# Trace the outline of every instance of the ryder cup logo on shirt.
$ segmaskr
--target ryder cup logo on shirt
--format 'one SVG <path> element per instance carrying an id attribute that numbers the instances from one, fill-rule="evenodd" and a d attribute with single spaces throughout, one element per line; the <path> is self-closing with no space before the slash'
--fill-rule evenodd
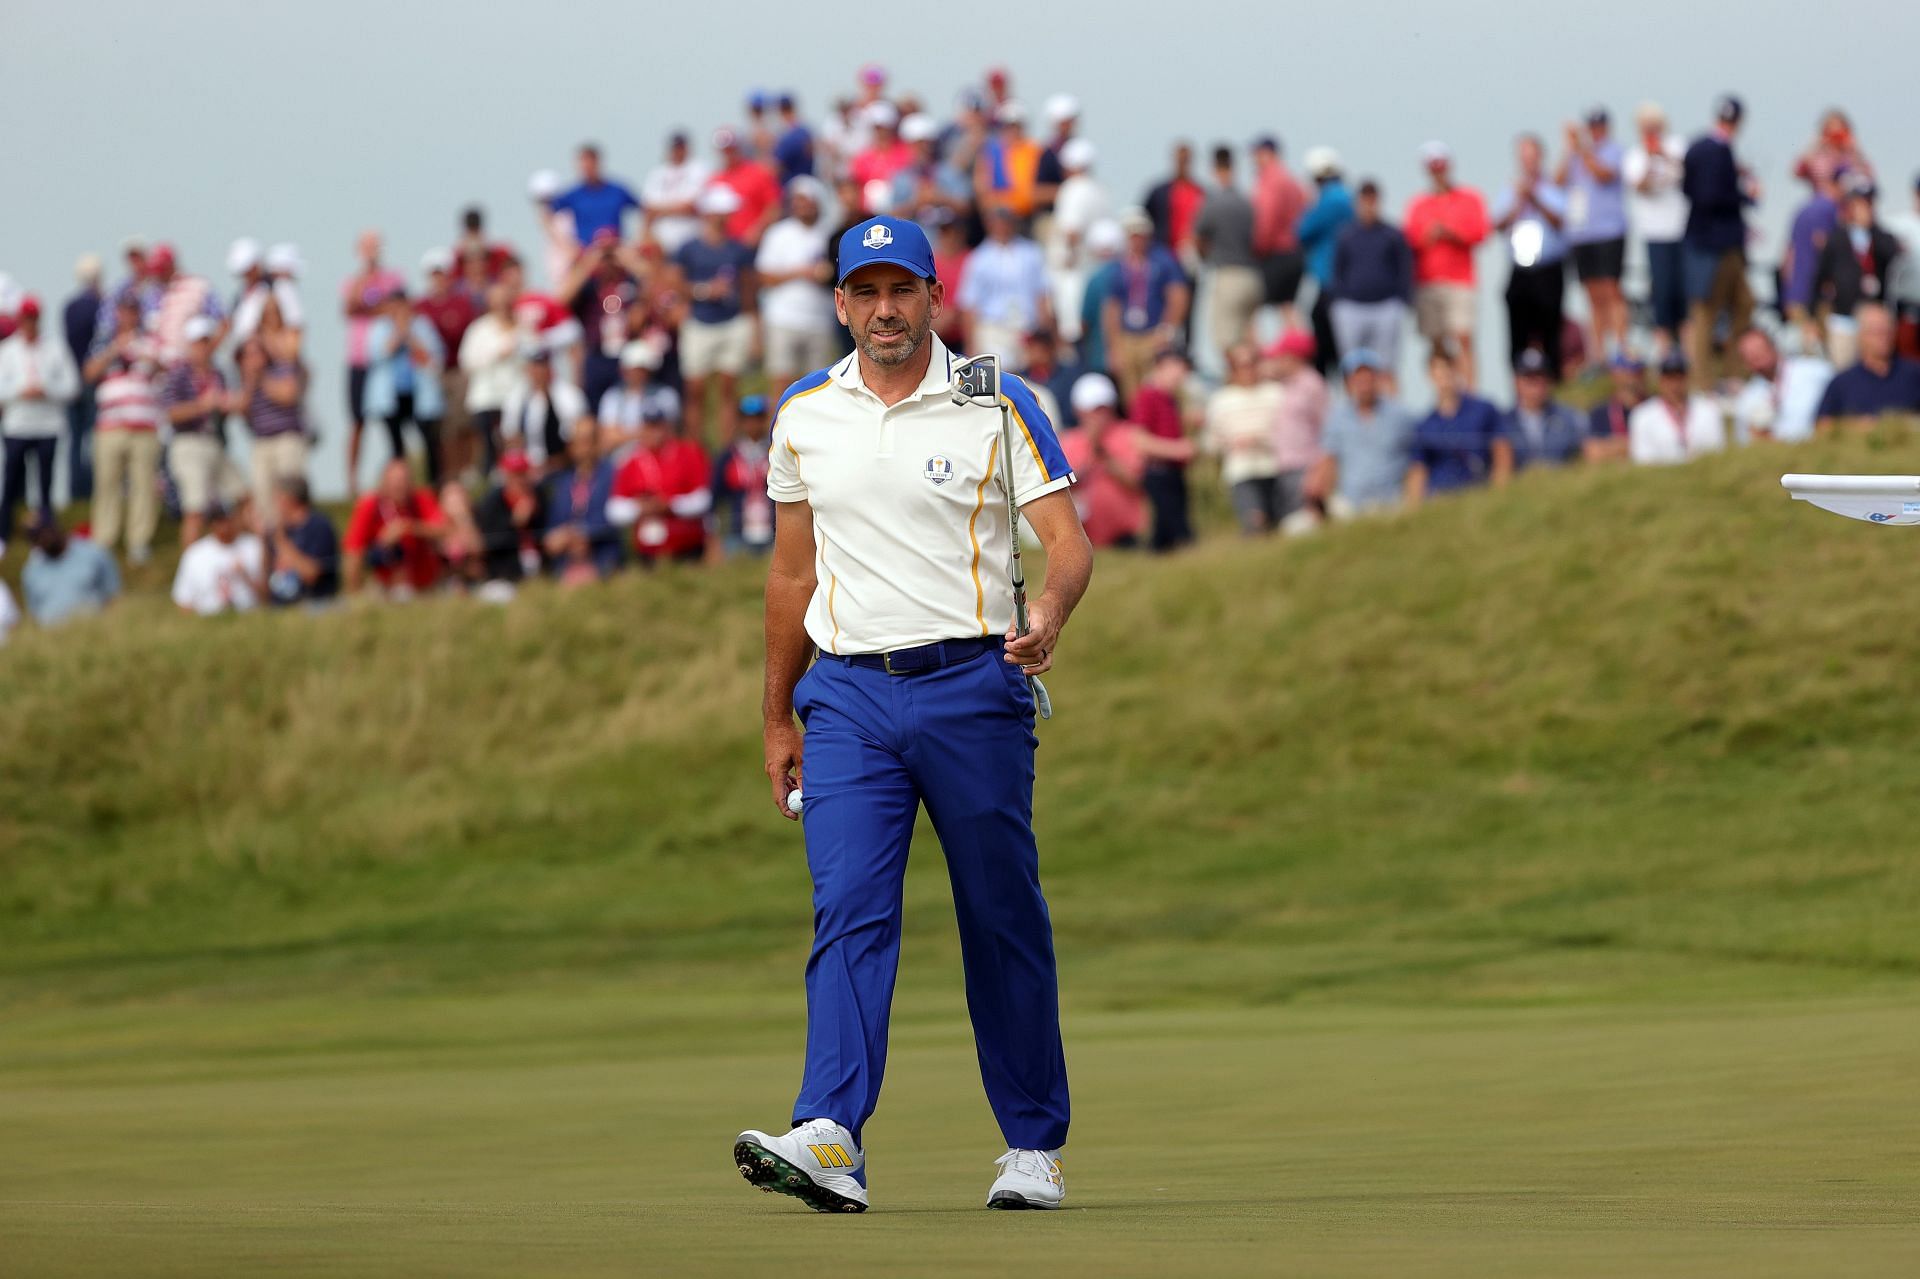
<path id="1" fill-rule="evenodd" d="M 863 245 L 870 249 L 876 249 L 890 245 L 893 241 L 893 234 L 889 228 L 881 224 L 877 224 L 868 228 L 863 237 Z"/>
<path id="2" fill-rule="evenodd" d="M 941 455 L 934 455 L 928 459 L 924 473 L 926 478 L 937 486 L 944 484 L 953 478 L 953 466 L 950 460 Z"/>

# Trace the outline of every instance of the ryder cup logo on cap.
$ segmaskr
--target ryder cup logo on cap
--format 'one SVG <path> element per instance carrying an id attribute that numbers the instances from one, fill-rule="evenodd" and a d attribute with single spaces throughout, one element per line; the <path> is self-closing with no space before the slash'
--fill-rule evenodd
<path id="1" fill-rule="evenodd" d="M 945 484 L 953 478 L 953 465 L 949 459 L 941 455 L 934 455 L 928 459 L 924 473 L 926 478 L 937 486 Z"/>
<path id="2" fill-rule="evenodd" d="M 924 230 L 916 222 L 887 216 L 879 216 L 864 221 L 847 230 L 841 238 L 839 248 L 839 283 L 844 284 L 853 273 L 865 267 L 883 263 L 899 266 L 929 281 L 936 278 L 932 248 Z"/>

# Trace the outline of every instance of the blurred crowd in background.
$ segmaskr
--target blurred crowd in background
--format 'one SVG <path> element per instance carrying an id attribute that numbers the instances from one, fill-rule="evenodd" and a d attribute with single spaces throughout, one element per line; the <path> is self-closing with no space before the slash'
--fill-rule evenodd
<path id="1" fill-rule="evenodd" d="M 740 124 L 672 134 L 636 184 L 594 143 L 579 146 L 571 175 L 542 169 L 527 183 L 540 242 L 508 244 L 472 206 L 410 274 L 389 261 L 379 232 L 360 234 L 357 271 L 323 302 L 312 296 L 297 247 L 238 239 L 222 264 L 184 264 L 167 243 L 128 238 L 114 267 L 85 254 L 72 296 L 43 302 L 0 276 L 0 549 L 25 526 L 33 545 L 20 579 L 28 612 L 44 625 L 101 608 L 119 592 L 122 566 L 148 562 L 164 519 L 180 526 L 173 600 L 192 613 L 463 589 L 502 599 L 535 575 L 584 584 L 631 567 L 763 553 L 772 541 L 766 446 L 782 389 L 851 349 L 831 295 L 839 235 L 878 212 L 918 220 L 933 239 L 946 304 L 934 328 L 956 350 L 996 353 L 1032 385 L 1080 476 L 1075 496 L 1095 544 L 1172 551 L 1193 538 L 1192 487 L 1219 483 L 1246 535 L 1289 532 L 1508 480 L 1526 467 L 1615 462 L 1667 464 L 1754 440 L 1793 440 L 1920 404 L 1920 180 L 1886 190 L 1843 111 L 1829 111 L 1781 184 L 1795 210 L 1785 244 L 1758 244 L 1747 217 L 1765 192 L 1739 155 L 1745 104 L 1727 95 L 1689 122 L 1642 103 L 1621 129 L 1601 106 L 1552 132 L 1514 139 L 1512 179 L 1487 193 L 1455 181 L 1448 142 L 1428 141 L 1395 176 L 1349 175 L 1332 146 L 1292 154 L 1277 135 L 1204 148 L 1176 141 L 1164 179 L 1129 199 L 1102 182 L 1100 148 L 1074 97 L 1059 93 L 1029 109 L 997 68 L 941 111 L 869 64 L 850 93 L 814 115 L 792 93 L 751 93 Z M 343 398 L 350 501 L 338 523 L 308 489 L 317 396 Z M 336 309 L 347 335 L 348 368 L 314 370 L 302 352 L 307 325 Z M 1502 338 L 1515 375 L 1510 403 L 1477 394 L 1475 351 Z M 1475 292 L 1486 268 L 1503 273 L 1506 333 L 1479 334 Z M 55 505 L 56 462 L 81 513 Z M 19 614 L 0 583 L 0 635 Z"/>

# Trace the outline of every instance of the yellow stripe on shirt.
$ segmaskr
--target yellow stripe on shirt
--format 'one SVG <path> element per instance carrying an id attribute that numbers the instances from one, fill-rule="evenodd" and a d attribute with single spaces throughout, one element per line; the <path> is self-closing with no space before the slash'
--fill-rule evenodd
<path id="1" fill-rule="evenodd" d="M 835 613 L 834 602 L 837 589 L 837 576 L 828 569 L 829 581 L 829 590 L 827 600 L 830 621 L 835 629 L 830 646 L 830 652 L 837 654 L 840 630 Z M 819 542 L 817 556 L 820 566 L 825 569 L 824 558 L 827 542 L 824 532 L 816 523 L 815 527 Z"/>
<path id="2" fill-rule="evenodd" d="M 1022 414 L 1011 399 L 1003 395 L 1002 400 L 1011 411 L 1014 419 L 1021 431 L 1039 469 L 1048 482 L 1052 481 L 1053 477 Z"/>
<path id="3" fill-rule="evenodd" d="M 984 589 L 980 573 L 980 561 L 981 549 L 977 531 L 977 522 L 984 505 L 984 497 L 986 486 L 996 473 L 998 435 L 991 439 L 989 456 L 985 470 L 976 492 L 976 504 L 969 521 L 968 531 L 972 549 L 971 573 L 976 592 L 976 616 L 981 628 L 980 633 L 983 637 L 990 634 L 984 614 Z"/>
<path id="4" fill-rule="evenodd" d="M 804 391 L 798 392 L 791 396 L 784 402 L 776 406 L 774 417 L 769 424 L 769 436 L 777 425 L 779 416 L 791 404 L 833 384 L 830 376 L 816 386 Z M 792 450 L 790 442 L 788 448 Z"/>

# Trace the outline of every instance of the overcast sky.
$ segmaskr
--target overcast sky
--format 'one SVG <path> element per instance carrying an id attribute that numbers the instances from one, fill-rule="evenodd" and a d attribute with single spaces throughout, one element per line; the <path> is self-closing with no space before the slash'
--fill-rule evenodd
<path id="1" fill-rule="evenodd" d="M 309 408 L 325 437 L 317 477 L 325 491 L 341 485 L 342 337 L 335 299 L 360 227 L 384 230 L 391 260 L 413 275 L 422 251 L 450 241 L 458 209 L 475 200 L 489 208 L 497 234 L 533 246 L 524 182 L 535 168 L 567 169 L 580 139 L 602 141 L 610 171 L 638 185 L 668 128 L 736 121 L 748 87 L 794 88 L 811 115 L 871 59 L 936 107 L 995 61 L 1010 68 L 1018 95 L 1034 106 L 1057 90 L 1079 96 L 1105 179 L 1130 200 L 1160 171 L 1170 137 L 1242 141 L 1274 130 L 1295 162 L 1310 144 L 1335 145 L 1352 175 L 1377 175 L 1395 212 L 1419 177 L 1412 152 L 1429 135 L 1451 141 L 1463 179 L 1488 188 L 1508 174 L 1511 135 L 1524 127 L 1552 134 L 1591 102 L 1605 102 L 1622 122 L 1645 97 L 1665 103 L 1677 129 L 1697 131 L 1719 91 L 1741 92 L 1750 111 L 1741 150 L 1768 187 L 1760 219 L 1771 253 L 1795 199 L 1786 171 L 1826 105 L 1845 105 L 1889 189 L 1882 202 L 1907 202 L 1920 158 L 1915 112 L 1920 3 L 1859 0 L 1830 11 L 1802 3 L 1618 0 L 1546 6 L 1505 0 L 1185 3 L 796 4 L 788 0 L 727 0 L 697 5 L 334 0 L 295 4 L 263 0 L 99 0 L 83 6 L 40 0 L 5 0 L 0 13 L 0 78 L 10 105 L 0 137 L 0 268 L 52 301 L 67 295 L 73 259 L 85 249 L 109 254 L 132 231 L 175 242 L 188 269 L 216 276 L 231 239 L 292 240 L 304 250 L 314 385 Z M 1482 251 L 1482 288 L 1491 296 L 1505 275 L 1496 248 Z"/>

